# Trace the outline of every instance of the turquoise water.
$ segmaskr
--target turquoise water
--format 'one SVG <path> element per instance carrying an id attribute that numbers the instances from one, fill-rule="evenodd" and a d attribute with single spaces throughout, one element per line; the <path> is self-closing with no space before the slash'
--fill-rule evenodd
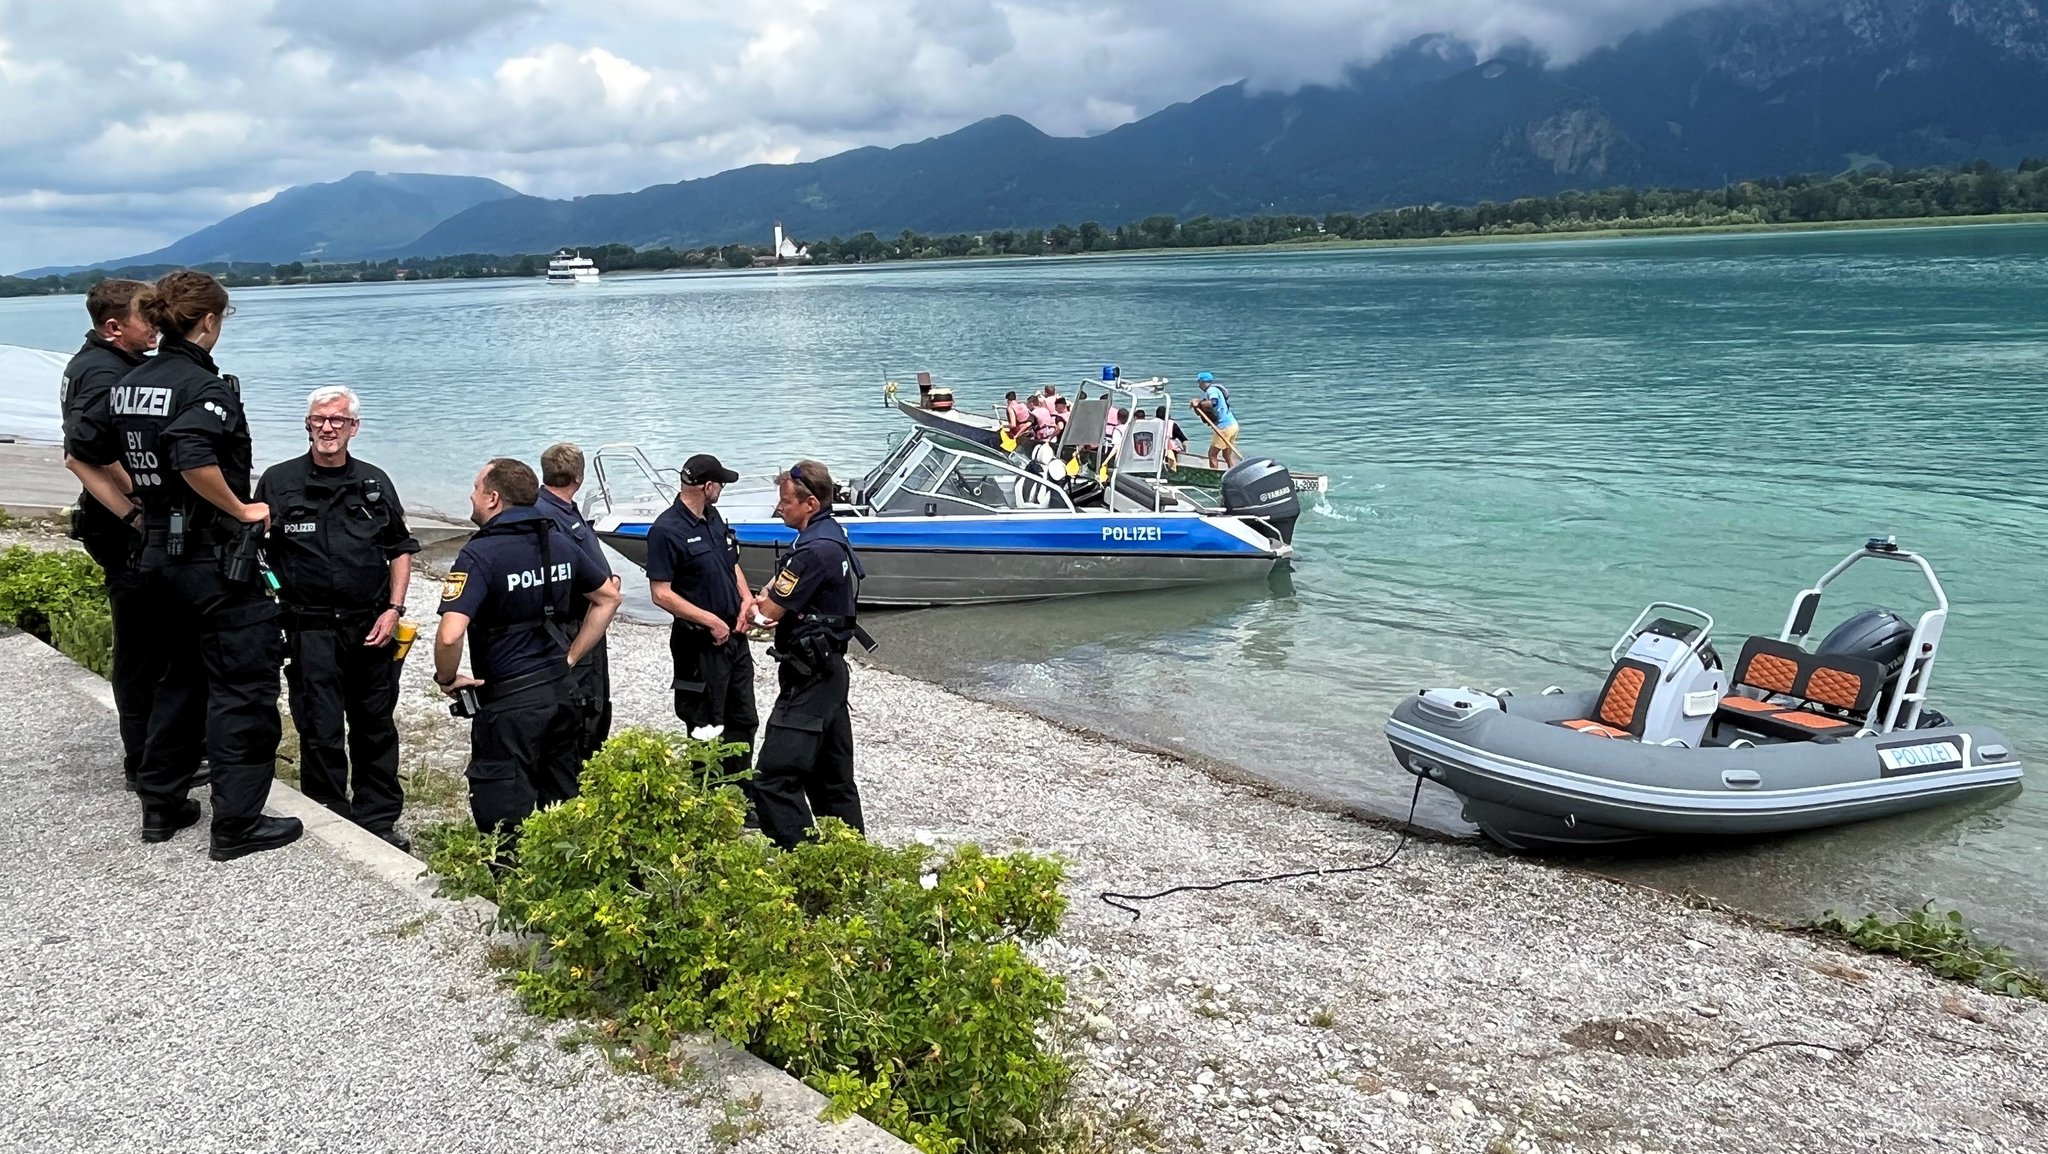
<path id="1" fill-rule="evenodd" d="M 881 406 L 880 381 L 928 369 L 976 405 L 1008 388 L 1078 381 L 1106 361 L 1183 380 L 1208 367 L 1230 383 L 1248 448 L 1333 476 L 1332 492 L 1302 520 L 1292 586 L 896 616 L 882 623 L 890 658 L 923 674 L 1081 722 L 1234 762 L 1287 785 L 1384 811 L 1404 809 L 1410 784 L 1388 758 L 1379 726 L 1395 699 L 1419 686 L 1586 684 L 1601 677 L 1613 638 L 1650 599 L 1687 601 L 1715 613 L 1724 654 L 1750 632 L 1776 632 L 1793 595 L 1871 533 L 1892 533 L 1936 562 L 1956 606 L 1934 684 L 1937 708 L 2000 726 L 2024 753 L 2048 757 L 2044 713 L 2048 420 L 2048 226 L 906 267 L 806 274 L 620 278 L 583 290 L 500 282 L 242 291 L 219 356 L 245 383 L 265 457 L 298 452 L 301 398 L 315 384 L 350 383 L 367 399 L 360 452 L 390 470 L 410 500 L 460 511 L 474 465 L 496 452 L 532 457 L 551 440 L 637 441 L 665 464 L 710 449 L 744 471 L 765 472 L 805 454 L 857 473 L 902 422 Z M 1967 909 L 2002 936 L 2048 954 L 2048 790 L 2005 804 L 1701 854 L 1676 863 L 1616 862 L 1604 867 L 1791 915 L 1934 900 Z M 79 298 L 0 302 L 0 342 L 68 348 L 83 328 Z M 1862 567 L 1822 613 L 1823 627 L 1867 603 L 1917 611 L 1924 599 L 1903 569 L 1880 581 Z M 1455 804 L 1442 794 L 1426 802 L 1433 823 L 1456 827 Z"/>

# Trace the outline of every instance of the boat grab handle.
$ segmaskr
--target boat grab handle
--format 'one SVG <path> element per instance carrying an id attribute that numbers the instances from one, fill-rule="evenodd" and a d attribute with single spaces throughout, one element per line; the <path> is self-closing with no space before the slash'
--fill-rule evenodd
<path id="1" fill-rule="evenodd" d="M 1762 784 L 1760 774 L 1754 771 L 1742 770 L 1729 770 L 1723 772 L 1721 776 L 1724 785 L 1732 789 L 1753 789 L 1758 787 Z"/>

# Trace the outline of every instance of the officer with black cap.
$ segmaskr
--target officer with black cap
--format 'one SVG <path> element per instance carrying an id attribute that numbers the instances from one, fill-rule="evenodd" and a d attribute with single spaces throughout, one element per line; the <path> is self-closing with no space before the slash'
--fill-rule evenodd
<path id="1" fill-rule="evenodd" d="M 136 790 L 143 804 L 142 839 L 160 843 L 199 819 L 200 805 L 188 796 L 201 735 L 212 767 L 211 858 L 224 861 L 290 844 L 303 832 L 298 819 L 264 816 L 281 728 L 277 707 L 282 647 L 277 608 L 263 580 L 259 543 L 270 510 L 250 500 L 252 444 L 237 382 L 221 376 L 211 354 L 231 310 L 227 292 L 212 276 L 189 270 L 169 274 L 138 295 L 136 308 L 161 337 L 158 355 L 123 378 L 108 394 L 109 428 L 97 429 L 74 448 L 86 465 L 122 465 L 142 503 L 146 542 L 139 564 L 160 607 L 169 663 L 157 689 Z"/>
<path id="2" fill-rule="evenodd" d="M 585 457 L 577 445 L 565 442 L 549 446 L 541 455 L 541 488 L 535 507 L 552 519 L 575 543 L 590 571 L 620 588 L 594 530 L 574 502 L 585 476 Z M 571 672 L 565 696 L 578 718 L 581 759 L 588 759 L 609 737 L 612 714 L 608 651 L 606 639 L 601 635 L 595 647 Z M 580 624 L 587 602 L 575 598 L 566 627 L 572 636 Z"/>
<path id="3" fill-rule="evenodd" d="M 127 789 L 134 790 L 145 747 L 151 703 L 164 666 L 164 654 L 145 581 L 134 563 L 142 545 L 141 506 L 129 498 L 132 482 L 120 465 L 90 466 L 69 451 L 69 447 L 91 439 L 92 430 L 108 425 L 107 405 L 112 386 L 142 362 L 156 343 L 157 333 L 134 308 L 134 299 L 148 285 L 135 280 L 106 279 L 91 287 L 85 302 L 93 327 L 64 370 L 59 388 L 67 443 L 67 466 L 83 483 L 71 534 L 103 570 L 113 632 L 111 686 L 119 719 Z"/>
<path id="4" fill-rule="evenodd" d="M 311 451 L 265 470 L 255 496 L 272 510 L 269 557 L 279 581 L 285 628 L 290 709 L 299 736 L 301 789 L 308 797 L 403 850 L 411 845 L 395 828 L 405 798 L 399 778 L 399 741 L 394 719 L 402 667 L 396 656 L 396 636 L 418 542 L 409 532 L 396 489 L 382 469 L 353 455 L 348 447 L 360 426 L 360 402 L 354 391 L 331 385 L 311 393 L 305 423 Z"/>
<path id="5" fill-rule="evenodd" d="M 854 773 L 848 670 L 845 657 L 849 640 L 873 646 L 856 621 L 857 589 L 864 572 L 832 510 L 834 485 L 827 469 L 817 461 L 800 461 L 781 477 L 777 514 L 798 536 L 757 603 L 757 614 L 777 627 L 770 655 L 778 660 L 778 697 L 770 712 L 757 759 L 754 796 L 763 832 L 782 848 L 794 847 L 819 817 L 836 817 L 859 831 L 865 828 Z"/>
<path id="6" fill-rule="evenodd" d="M 590 572 L 581 551 L 535 504 L 541 487 L 532 469 L 517 460 L 497 458 L 481 469 L 472 488 L 472 520 L 481 527 L 459 554 L 444 583 L 435 650 L 435 681 L 455 701 L 454 711 L 472 720 L 469 778 L 472 814 L 479 829 L 513 834 L 538 805 L 554 804 L 577 795 L 581 764 L 579 719 L 566 696 L 568 672 L 592 652 L 622 600 L 615 585 Z M 566 626 L 572 600 L 587 600 L 588 607 L 573 637 Z M 459 674 L 464 637 L 468 638 L 473 677 Z"/>
<path id="7" fill-rule="evenodd" d="M 722 741 L 743 746 L 723 764 L 728 774 L 746 771 L 759 720 L 755 696 L 755 668 L 746 633 L 754 612 L 754 597 L 740 568 L 737 537 L 715 507 L 725 485 L 740 478 L 711 454 L 697 454 L 686 460 L 676 501 L 656 518 L 648 533 L 646 570 L 654 603 L 674 617 L 670 634 L 675 714 L 690 728 L 723 726 Z"/>

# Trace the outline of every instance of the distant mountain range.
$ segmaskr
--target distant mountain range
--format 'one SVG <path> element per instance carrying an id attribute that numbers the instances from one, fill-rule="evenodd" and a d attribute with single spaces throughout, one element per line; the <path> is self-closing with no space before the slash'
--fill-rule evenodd
<path id="1" fill-rule="evenodd" d="M 356 260 L 410 242 L 440 223 L 484 202 L 520 196 L 517 191 L 494 180 L 478 177 L 358 171 L 338 181 L 297 186 L 153 252 L 95 263 L 104 268 L 193 265 L 231 261 Z M 90 265 L 29 270 L 25 276 L 59 275 L 96 266 Z"/>
<path id="2" fill-rule="evenodd" d="M 332 207 L 302 195 L 364 181 L 460 179 L 356 175 L 334 185 L 295 189 L 146 258 L 290 260 L 318 251 L 337 257 L 543 252 L 565 245 L 680 246 L 764 241 L 776 220 L 798 238 L 914 229 L 936 234 L 1095 220 L 1111 226 L 1160 212 L 1180 216 L 1365 210 L 1414 203 L 1467 203 L 1622 184 L 1712 187 L 1728 180 L 1879 165 L 1907 167 L 2048 154 L 2048 23 L 2037 0 L 1758 0 L 1694 11 L 1557 70 L 1516 51 L 1484 59 L 1450 37 L 1423 37 L 1338 85 L 1275 95 L 1233 84 L 1092 138 L 1053 138 L 1015 117 L 992 117 L 947 135 L 895 148 L 862 148 L 804 164 L 758 165 L 624 194 L 548 201 L 479 180 L 471 201 L 432 218 L 424 197 L 408 203 L 422 225 L 404 236 L 399 213 Z"/>

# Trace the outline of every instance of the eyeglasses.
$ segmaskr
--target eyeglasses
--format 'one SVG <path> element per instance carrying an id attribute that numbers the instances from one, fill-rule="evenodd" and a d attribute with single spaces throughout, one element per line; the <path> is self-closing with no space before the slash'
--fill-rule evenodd
<path id="1" fill-rule="evenodd" d="M 358 422 L 359 418 L 344 416 L 309 416 L 306 420 L 308 427 L 327 428 L 327 427 L 344 428 L 354 425 Z"/>

